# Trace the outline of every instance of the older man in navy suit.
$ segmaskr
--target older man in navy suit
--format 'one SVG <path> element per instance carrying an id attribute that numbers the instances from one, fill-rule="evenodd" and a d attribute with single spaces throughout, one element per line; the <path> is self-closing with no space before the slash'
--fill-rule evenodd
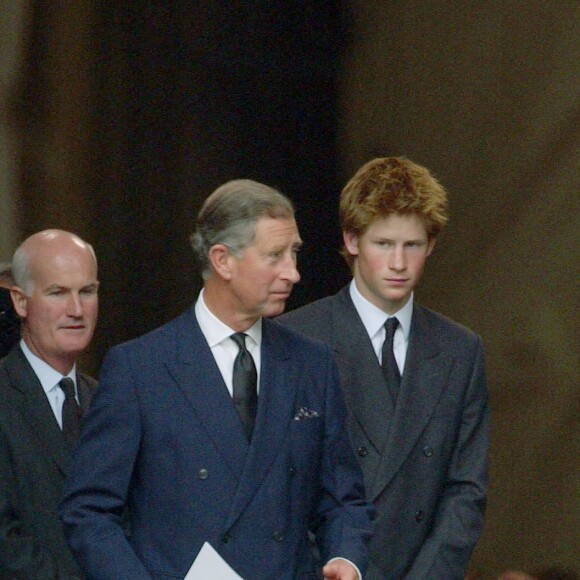
<path id="1" fill-rule="evenodd" d="M 339 202 L 344 241 L 343 253 L 353 273 L 353 281 L 335 296 L 327 297 L 281 317 L 282 323 L 331 345 L 336 357 L 349 412 L 350 435 L 364 473 L 367 495 L 377 509 L 376 529 L 372 541 L 367 580 L 462 580 L 471 553 L 482 530 L 487 484 L 487 454 L 489 442 L 489 411 L 481 340 L 473 332 L 414 302 L 413 290 L 447 217 L 447 196 L 443 188 L 427 169 L 405 158 L 378 158 L 364 165 L 344 188 Z"/>
<path id="2" fill-rule="evenodd" d="M 203 205 L 192 241 L 204 275 L 204 287 L 193 307 L 175 320 L 145 336 L 112 349 L 103 364 L 99 391 L 85 420 L 81 441 L 73 460 L 61 510 L 68 542 L 90 579 L 126 580 L 183 578 L 205 541 L 245 580 L 320 579 L 315 553 L 320 553 L 325 579 L 355 580 L 366 568 L 372 506 L 365 500 L 361 474 L 349 442 L 345 424 L 346 410 L 340 391 L 335 363 L 329 348 L 265 318 L 281 313 L 297 279 L 296 258 L 301 242 L 290 202 L 276 190 L 249 180 L 235 180 L 217 189 Z M 130 538 L 124 534 L 121 515 L 127 505 L 131 516 Z"/>

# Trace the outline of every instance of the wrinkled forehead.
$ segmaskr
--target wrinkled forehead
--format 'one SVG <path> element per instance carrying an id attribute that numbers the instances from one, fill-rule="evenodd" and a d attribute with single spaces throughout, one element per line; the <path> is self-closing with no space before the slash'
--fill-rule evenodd
<path id="1" fill-rule="evenodd" d="M 254 234 L 254 242 L 261 242 L 277 240 L 282 240 L 291 243 L 301 243 L 301 241 L 296 220 L 292 217 L 279 217 L 275 218 L 267 217 L 262 217 L 256 223 Z"/>

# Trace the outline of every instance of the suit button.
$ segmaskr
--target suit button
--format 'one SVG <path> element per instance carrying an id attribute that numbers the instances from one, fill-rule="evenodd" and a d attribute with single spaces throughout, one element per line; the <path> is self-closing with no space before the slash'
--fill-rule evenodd
<path id="1" fill-rule="evenodd" d="M 368 455 L 368 451 L 366 447 L 364 446 L 360 446 L 359 448 L 358 446 L 357 452 L 360 457 L 365 457 Z"/>
<path id="2" fill-rule="evenodd" d="M 231 534 L 229 533 L 225 533 L 222 537 L 222 542 L 225 543 L 229 543 L 233 538 Z"/>
<path id="3" fill-rule="evenodd" d="M 425 515 L 423 510 L 418 510 L 415 514 L 415 518 L 417 522 L 421 522 L 424 518 Z"/>
<path id="4" fill-rule="evenodd" d="M 203 468 L 199 470 L 198 475 L 201 480 L 203 480 L 207 479 L 209 474 L 207 469 Z"/>
<path id="5" fill-rule="evenodd" d="M 276 530 L 273 534 L 273 539 L 277 542 L 281 542 L 283 539 L 283 535 L 281 532 L 277 531 Z"/>
<path id="6" fill-rule="evenodd" d="M 427 457 L 431 457 L 432 456 L 434 452 L 432 447 L 430 446 L 424 446 L 422 452 L 423 450 L 423 454 Z"/>
<path id="7" fill-rule="evenodd" d="M 294 476 L 296 473 L 296 469 L 295 467 L 291 467 L 289 470 L 289 474 L 290 476 Z"/>

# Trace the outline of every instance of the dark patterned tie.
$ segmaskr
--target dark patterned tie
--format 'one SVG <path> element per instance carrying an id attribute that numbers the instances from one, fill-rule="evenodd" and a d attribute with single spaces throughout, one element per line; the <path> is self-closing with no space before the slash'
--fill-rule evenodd
<path id="1" fill-rule="evenodd" d="M 80 432 L 80 422 L 82 413 L 75 397 L 75 387 L 72 378 L 65 377 L 58 383 L 65 395 L 65 399 L 62 408 L 62 417 L 63 433 L 70 449 L 72 450 L 76 444 L 78 440 Z"/>
<path id="2" fill-rule="evenodd" d="M 255 422 L 257 410 L 257 373 L 254 361 L 246 346 L 245 341 L 246 335 L 242 333 L 231 334 L 231 339 L 237 344 L 239 351 L 234 362 L 233 377 L 233 400 L 237 411 L 242 421 L 247 438 L 251 440 Z"/>
<path id="3" fill-rule="evenodd" d="M 396 404 L 401 378 L 398 366 L 393 351 L 393 338 L 399 322 L 396 317 L 390 317 L 385 323 L 385 338 L 382 349 L 382 368 L 393 403 Z"/>

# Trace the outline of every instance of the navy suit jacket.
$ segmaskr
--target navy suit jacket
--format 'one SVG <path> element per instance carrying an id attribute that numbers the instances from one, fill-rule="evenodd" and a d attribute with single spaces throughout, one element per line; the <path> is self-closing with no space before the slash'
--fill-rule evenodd
<path id="1" fill-rule="evenodd" d="M 329 344 L 334 351 L 349 412 L 349 429 L 352 442 L 364 473 L 367 496 L 377 508 L 375 533 L 370 544 L 371 558 L 366 580 L 431 580 L 435 579 L 462 580 L 472 551 L 482 530 L 487 484 L 487 455 L 489 443 L 489 413 L 482 344 L 480 338 L 471 331 L 424 307 L 414 304 L 407 356 L 397 403 L 394 407 L 370 339 L 350 297 L 349 288 L 345 287 L 340 292 L 282 316 L 277 321 Z"/>
<path id="2" fill-rule="evenodd" d="M 16 345 L 8 355 L 0 361 L 0 579 L 70 580 L 82 577 L 73 556 L 67 547 L 57 509 L 61 499 L 70 452 L 41 384 L 20 347 Z M 77 374 L 77 385 L 81 407 L 86 411 L 91 396 L 96 388 L 96 382 L 92 378 Z"/>
<path id="3" fill-rule="evenodd" d="M 102 366 L 99 391 L 85 420 L 81 441 L 73 459 L 61 512 L 70 546 L 90 579 L 126 580 L 183 578 L 204 542 L 208 541 L 241 576 L 249 580 L 315 578 L 315 566 L 308 530 L 316 532 L 323 560 L 339 555 L 352 561 L 365 572 L 372 506 L 364 499 L 362 476 L 348 439 L 345 423 L 346 411 L 340 391 L 335 363 L 327 346 L 306 338 L 269 320 L 264 319 L 258 411 L 252 443 L 248 445 L 241 422 L 192 308 L 179 318 L 143 337 L 111 349 Z M 130 537 L 124 536 L 120 516 L 126 503 L 129 507 L 132 522 Z"/>

